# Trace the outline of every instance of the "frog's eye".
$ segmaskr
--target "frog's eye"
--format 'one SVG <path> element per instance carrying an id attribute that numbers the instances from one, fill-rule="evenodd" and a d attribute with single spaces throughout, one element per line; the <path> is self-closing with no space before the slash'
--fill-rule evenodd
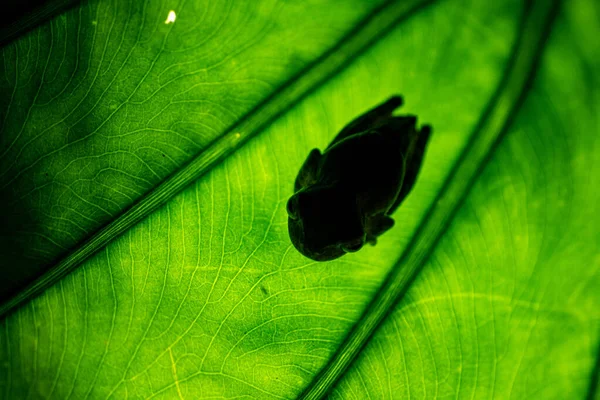
<path id="1" fill-rule="evenodd" d="M 298 220 L 299 218 L 297 206 L 297 200 L 296 196 L 292 196 L 287 203 L 286 209 L 289 217 L 290 218 L 294 220 Z"/>

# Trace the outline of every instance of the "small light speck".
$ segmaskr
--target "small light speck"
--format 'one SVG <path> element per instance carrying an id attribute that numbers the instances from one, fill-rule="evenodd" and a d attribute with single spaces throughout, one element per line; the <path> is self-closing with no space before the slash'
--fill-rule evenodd
<path id="1" fill-rule="evenodd" d="M 241 135 L 238 131 L 236 134 L 235 132 L 235 138 L 238 139 L 242 136 Z"/>
<path id="2" fill-rule="evenodd" d="M 175 11 L 171 10 L 168 15 L 167 20 L 166 18 L 165 24 L 167 24 L 174 23 L 176 19 L 176 15 Z"/>

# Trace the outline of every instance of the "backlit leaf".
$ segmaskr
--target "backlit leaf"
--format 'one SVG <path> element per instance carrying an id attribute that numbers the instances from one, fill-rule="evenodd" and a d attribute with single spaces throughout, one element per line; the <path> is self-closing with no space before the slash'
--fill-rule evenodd
<path id="1" fill-rule="evenodd" d="M 583 398 L 590 396 L 600 338 L 600 241 L 598 231 L 599 126 L 598 79 L 600 48 L 596 43 L 598 6 L 591 0 L 564 2 L 554 20 L 550 1 L 527 6 L 516 0 L 495 3 L 440 1 L 409 11 L 393 30 L 322 84 L 281 117 L 146 218 L 102 247 L 69 275 L 3 318 L 0 327 L 0 392 L 3 398 L 273 398 L 318 397 L 335 384 L 331 398 Z M 294 87 L 289 79 L 318 58 L 345 36 L 377 5 L 359 2 L 188 2 L 171 6 L 158 2 L 88 2 L 4 47 L 1 178 L 5 225 L 4 283 L 18 270 L 30 279 L 74 252 L 103 225 L 115 220 L 133 202 L 143 202 L 164 177 L 176 172 L 248 112 L 282 87 Z M 349 120 L 397 92 L 405 97 L 402 113 L 414 113 L 435 129 L 415 191 L 394 215 L 397 224 L 377 244 L 329 263 L 311 262 L 296 252 L 289 240 L 285 207 L 297 171 L 312 147 L 323 148 Z M 377 312 L 382 326 L 349 347 L 345 339 L 350 332 L 370 331 L 365 321 Z M 404 293 L 397 305 L 378 310 L 372 299 Z M 397 290 L 383 284 L 389 273 L 403 283 Z M 526 83 L 538 54 L 542 56 L 531 87 Z M 413 244 L 437 223 L 439 235 Z M 490 148 L 473 146 L 490 133 Z M 174 23 L 164 24 L 171 8 L 178 14 Z M 474 184 L 459 181 L 473 170 Z M 423 250 L 407 263 L 401 256 Z M 215 76 L 203 71 L 215 63 Z M 9 292 L 20 279 L 4 285 Z"/>

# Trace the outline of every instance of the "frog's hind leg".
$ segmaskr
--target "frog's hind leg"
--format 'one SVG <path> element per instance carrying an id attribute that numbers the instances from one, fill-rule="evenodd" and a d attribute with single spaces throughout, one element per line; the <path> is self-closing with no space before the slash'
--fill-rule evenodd
<path id="1" fill-rule="evenodd" d="M 392 96 L 385 102 L 358 117 L 346 125 L 329 145 L 325 150 L 326 151 L 331 147 L 342 140 L 349 136 L 369 130 L 384 120 L 390 118 L 393 111 L 402 105 L 403 101 L 401 96 Z"/>
<path id="2" fill-rule="evenodd" d="M 403 138 L 411 139 L 418 133 L 415 129 L 417 121 L 417 117 L 414 115 L 405 115 L 403 116 L 392 116 L 380 121 L 380 123 L 374 127 L 378 131 L 386 135 L 391 135 L 397 137 L 399 136 Z"/>
<path id="3" fill-rule="evenodd" d="M 383 214 L 373 216 L 369 219 L 365 228 L 366 234 L 366 242 L 374 246 L 377 242 L 377 237 L 381 235 L 388 230 L 394 226 L 394 220 L 390 217 Z"/>
<path id="4" fill-rule="evenodd" d="M 382 135 L 387 146 L 398 150 L 404 155 L 409 154 L 411 143 L 415 141 L 416 137 L 419 133 L 415 128 L 417 120 L 417 117 L 413 115 L 408 115 L 404 116 L 394 116 L 388 118 L 375 128 L 375 131 Z"/>
<path id="5" fill-rule="evenodd" d="M 416 179 L 420 170 L 425 150 L 432 130 L 429 125 L 424 125 L 418 133 L 418 136 L 415 148 L 413 153 L 411 159 L 407 160 L 406 170 L 401 190 L 396 200 L 387 213 L 388 215 L 394 212 L 401 203 L 411 191 L 416 181 Z"/>

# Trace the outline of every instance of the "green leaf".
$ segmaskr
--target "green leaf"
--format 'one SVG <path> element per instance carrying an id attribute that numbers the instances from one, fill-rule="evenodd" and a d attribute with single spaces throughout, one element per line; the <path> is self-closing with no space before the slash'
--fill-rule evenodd
<path id="1" fill-rule="evenodd" d="M 282 85 L 302 68 L 319 57 L 374 6 L 375 2 L 348 2 L 335 14 L 322 12 L 331 5 L 298 4 L 294 6 L 267 0 L 248 6 L 205 4 L 198 1 L 175 7 L 178 13 L 159 3 L 93 1 L 57 19 L 3 50 L 2 111 L 2 143 L 0 147 L 0 193 L 2 208 L 0 256 L 20 268 L 4 272 L 0 285 L 0 299 L 14 298 L 3 305 L 1 314 L 55 282 L 87 257 L 182 189 L 233 146 L 230 137 L 249 136 L 296 100 L 304 92 L 380 34 L 381 27 L 375 26 L 350 44 L 333 48 L 333 56 L 320 62 L 320 67 Z M 396 12 L 378 12 L 384 16 L 400 14 L 408 7 L 396 7 Z M 316 14 L 314 18 L 299 18 L 308 12 Z M 238 132 L 227 137 L 226 133 L 235 127 Z M 298 40 L 299 31 L 304 29 L 303 40 Z M 176 22 L 168 19 L 172 11 Z M 26 290 L 17 291 L 32 282 Z"/>
<path id="2" fill-rule="evenodd" d="M 30 0 L 24 2 L 20 0 L 7 0 L 3 2 L 3 13 L 5 18 L 0 23 L 0 46 L 5 45 L 27 31 L 39 25 L 71 7 L 80 1 L 78 0 Z"/>
<path id="3" fill-rule="evenodd" d="M 595 184 L 600 175 L 598 138 L 600 47 L 596 44 L 598 7 L 592 0 L 565 1 L 554 23 L 551 2 L 534 2 L 524 9 L 517 0 L 498 4 L 439 1 L 404 18 L 393 31 L 228 158 L 149 216 L 103 247 L 69 275 L 5 318 L 0 329 L 0 388 L 5 398 L 285 398 L 318 396 L 337 382 L 331 398 L 433 398 L 446 396 L 476 398 L 592 398 L 600 339 L 600 241 L 596 209 L 600 196 Z M 297 170 L 312 147 L 324 147 L 349 120 L 396 92 L 405 96 L 405 112 L 416 114 L 435 129 L 415 191 L 395 214 L 396 226 L 373 246 L 329 263 L 310 262 L 295 251 L 288 238 L 285 208 Z M 293 25 L 316 22 L 332 4 L 308 3 Z M 89 139 L 121 132 L 123 124 L 136 124 L 124 117 L 106 121 Z M 148 158 L 165 176 L 185 164 L 183 155 L 170 171 L 156 154 Z M 148 172 L 124 159 L 114 165 L 148 180 Z M 78 152 L 53 153 L 51 166 L 71 163 Z M 40 156 L 52 142 L 49 136 L 31 147 L 29 157 Z M 152 105 L 139 107 L 140 122 L 152 120 Z M 541 50 L 540 67 L 531 86 L 525 84 Z M 35 32 L 4 50 L 26 49 Z M 65 245 L 71 254 L 81 248 L 82 235 Z M 160 147 L 171 143 L 149 135 L 143 142 Z M 169 110 L 160 116 L 177 120 L 186 110 Z M 88 160 L 89 168 L 103 168 L 104 159 Z M 182 23 L 182 32 L 193 32 L 202 26 Z M 115 221 L 126 201 L 103 221 Z M 28 122 L 32 127 L 48 125 L 39 117 Z M 33 217 L 48 212 L 40 201 Z M 17 196 L 25 186 L 16 186 L 6 193 Z M 81 120 L 94 128 L 94 113 Z M 347 12 L 358 16 L 357 4 L 348 5 Z M 545 25 L 553 29 L 544 48 Z M 320 35 L 301 34 L 307 44 Z M 144 202 L 146 192 L 138 190 L 135 200 Z M 86 224 L 88 236 L 100 225 Z M 232 125 L 249 107 L 227 121 Z M 64 223 L 82 206 L 73 206 Z M 382 310 L 374 306 L 389 295 Z M 347 32 L 358 17 L 346 21 Z M 373 327 L 364 324 L 377 314 Z M 283 11 L 295 5 L 278 3 Z M 227 97 L 222 106 L 236 103 Z M 74 181 L 76 173 L 63 177 Z"/>
<path id="4" fill-rule="evenodd" d="M 591 43 L 599 25 L 589 20 L 590 3 L 566 3 L 554 26 L 536 78 L 508 133 L 496 150 L 411 288 L 369 343 L 356 363 L 333 394 L 331 399 L 397 398 L 481 398 L 592 399 L 599 373 L 593 369 L 599 355 L 600 301 L 600 262 L 597 206 L 600 202 L 600 193 L 594 183 L 600 175 L 600 165 L 596 162 L 600 144 L 598 138 L 600 47 L 573 45 L 577 43 Z"/>

